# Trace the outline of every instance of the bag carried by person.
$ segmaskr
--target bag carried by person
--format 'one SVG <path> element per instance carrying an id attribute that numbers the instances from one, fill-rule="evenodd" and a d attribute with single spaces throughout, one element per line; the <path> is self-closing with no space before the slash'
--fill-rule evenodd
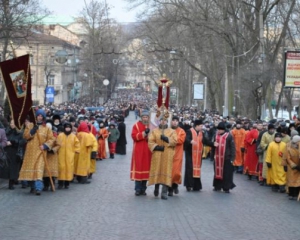
<path id="1" fill-rule="evenodd" d="M 263 155 L 264 150 L 262 148 L 259 144 L 256 149 L 256 154 L 259 155 Z"/>
<path id="2" fill-rule="evenodd" d="M 17 150 L 16 156 L 17 156 L 18 161 L 23 161 L 24 154 L 24 150 L 22 146 L 19 146 Z"/>
<path id="3" fill-rule="evenodd" d="M 0 168 L 7 168 L 8 166 L 8 158 L 6 153 L 3 147 L 1 145 L 0 147 Z"/>

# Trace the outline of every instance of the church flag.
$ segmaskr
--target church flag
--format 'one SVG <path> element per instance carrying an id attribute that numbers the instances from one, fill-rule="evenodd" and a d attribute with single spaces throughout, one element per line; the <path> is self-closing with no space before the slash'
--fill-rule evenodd
<path id="1" fill-rule="evenodd" d="M 21 129 L 28 116 L 31 122 L 35 123 L 35 119 L 34 110 L 32 106 L 31 81 L 31 76 L 29 59 L 30 57 L 28 54 L 6 61 L 0 62 L 0 68 L 2 75 L 2 79 L 5 86 L 8 99 L 11 111 L 12 118 L 17 128 L 17 129 Z"/>

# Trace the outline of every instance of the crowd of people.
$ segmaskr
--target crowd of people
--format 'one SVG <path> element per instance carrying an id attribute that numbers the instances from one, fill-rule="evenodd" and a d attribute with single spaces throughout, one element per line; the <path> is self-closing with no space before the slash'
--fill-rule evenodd
<path id="1" fill-rule="evenodd" d="M 116 153 L 125 156 L 127 143 L 126 134 L 126 126 L 124 122 L 130 111 L 134 111 L 137 121 L 130 130 L 133 143 L 133 151 L 131 159 L 130 177 L 135 183 L 135 196 L 147 196 L 147 187 L 154 185 L 154 196 L 158 197 L 161 191 L 161 198 L 165 200 L 169 197 L 179 193 L 179 185 L 183 183 L 187 191 L 201 191 L 202 187 L 201 178 L 202 159 L 206 158 L 214 161 L 213 191 L 229 193 L 236 186 L 233 180 L 234 174 L 245 174 L 249 180 L 256 180 L 260 186 L 270 186 L 273 192 L 287 193 L 291 200 L 298 198 L 300 186 L 300 164 L 299 160 L 300 130 L 300 119 L 295 118 L 295 122 L 259 121 L 252 121 L 246 118 L 226 118 L 213 111 L 202 112 L 192 107 L 170 105 L 168 111 L 169 115 L 155 115 L 156 128 L 150 127 L 151 113 L 155 112 L 155 97 L 146 92 L 138 92 L 134 90 L 123 90 L 118 92 L 118 99 L 111 99 L 103 105 L 103 109 L 90 112 L 84 107 L 91 106 L 90 102 L 74 103 L 66 103 L 58 105 L 40 106 L 36 107 L 36 123 L 26 121 L 22 130 L 17 130 L 12 119 L 3 117 L 0 120 L 0 152 L 6 152 L 8 159 L 8 166 L 0 166 L 0 178 L 8 179 L 8 188 L 13 190 L 19 182 L 23 188 L 30 187 L 30 192 L 40 196 L 43 191 L 58 189 L 68 189 L 73 181 L 83 184 L 89 184 L 96 169 L 96 162 L 108 158 L 114 159 Z M 185 165 L 183 174 L 183 161 Z"/>

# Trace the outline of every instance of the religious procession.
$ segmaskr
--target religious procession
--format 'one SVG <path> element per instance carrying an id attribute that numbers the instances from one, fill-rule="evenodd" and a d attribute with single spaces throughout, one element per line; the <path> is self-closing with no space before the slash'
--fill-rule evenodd
<path id="1" fill-rule="evenodd" d="M 269 186 L 273 192 L 286 193 L 291 201 L 298 198 L 300 186 L 299 144 L 300 118 L 290 122 L 264 121 L 252 120 L 245 117 L 236 118 L 223 116 L 215 111 L 206 110 L 202 112 L 192 107 L 185 106 L 181 107 L 170 104 L 170 80 L 164 76 L 158 82 L 158 95 L 154 97 L 143 90 L 118 90 L 119 99 L 110 100 L 97 110 L 90 112 L 86 106 L 90 104 L 83 99 L 81 104 L 67 103 L 58 105 L 40 106 L 35 107 L 34 122 L 28 115 L 25 120 L 24 129 L 18 129 L 11 115 L 1 117 L 1 152 L 7 156 L 6 164 L 2 162 L 0 168 L 0 178 L 8 180 L 8 189 L 14 190 L 18 184 L 24 189 L 29 188 L 29 192 L 39 196 L 42 192 L 68 189 L 74 184 L 90 184 L 97 171 L 97 161 L 114 160 L 115 154 L 126 155 L 127 150 L 126 127 L 125 120 L 132 112 L 138 120 L 130 130 L 133 143 L 130 172 L 130 180 L 134 181 L 134 196 L 146 196 L 148 187 L 154 185 L 153 196 L 165 200 L 179 193 L 179 185 L 183 184 L 187 192 L 198 192 L 202 190 L 201 167 L 204 160 L 212 161 L 213 167 L 212 191 L 230 193 L 236 186 L 233 180 L 235 174 L 244 174 L 249 181 L 257 181 L 258 186 Z"/>

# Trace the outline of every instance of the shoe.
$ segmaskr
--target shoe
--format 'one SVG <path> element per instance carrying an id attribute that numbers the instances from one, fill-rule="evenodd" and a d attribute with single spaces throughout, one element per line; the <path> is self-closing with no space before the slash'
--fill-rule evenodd
<path id="1" fill-rule="evenodd" d="M 221 191 L 221 189 L 215 188 L 214 187 L 213 191 L 218 191 L 216 192 Z"/>
<path id="2" fill-rule="evenodd" d="M 186 189 L 189 193 L 192 189 L 191 187 L 186 187 Z"/>
<path id="3" fill-rule="evenodd" d="M 45 187 L 44 186 L 43 191 L 48 191 L 49 189 L 49 187 Z"/>
<path id="4" fill-rule="evenodd" d="M 168 192 L 168 196 L 173 196 L 173 192 Z"/>
<path id="5" fill-rule="evenodd" d="M 31 188 L 29 193 L 35 193 L 35 189 L 33 188 Z"/>
<path id="6" fill-rule="evenodd" d="M 62 189 L 64 187 L 62 185 L 58 185 L 58 188 L 56 189 Z"/>
<path id="7" fill-rule="evenodd" d="M 140 191 L 136 191 L 135 194 L 135 196 L 140 196 L 141 194 L 141 192 Z"/>
<path id="8" fill-rule="evenodd" d="M 228 190 L 224 190 L 225 193 L 230 193 L 230 191 Z"/>
<path id="9" fill-rule="evenodd" d="M 65 186 L 64 189 L 69 189 L 69 186 Z"/>
<path id="10" fill-rule="evenodd" d="M 35 195 L 39 196 L 40 194 L 41 196 L 41 191 L 38 191 L 38 189 L 35 193 Z"/>
<path id="11" fill-rule="evenodd" d="M 178 184 L 173 183 L 172 186 L 174 194 L 179 194 L 178 185 Z"/>
<path id="12" fill-rule="evenodd" d="M 26 185 L 21 185 L 23 186 L 20 188 L 24 189 L 28 187 Z"/>
<path id="13" fill-rule="evenodd" d="M 161 199 L 166 200 L 168 199 L 166 195 L 163 194 L 161 197 Z"/>
<path id="14" fill-rule="evenodd" d="M 86 181 L 81 182 L 81 184 L 90 184 L 91 182 L 86 180 Z"/>
<path id="15" fill-rule="evenodd" d="M 155 184 L 154 196 L 157 197 L 159 194 L 159 184 Z"/>
<path id="16" fill-rule="evenodd" d="M 265 186 L 266 184 L 265 180 L 263 180 L 262 182 L 261 180 L 260 186 Z"/>
<path id="17" fill-rule="evenodd" d="M 14 186 L 9 186 L 9 190 L 14 190 L 15 189 Z"/>
<path id="18" fill-rule="evenodd" d="M 168 187 L 166 185 L 162 185 L 161 199 L 166 200 L 168 199 L 167 195 L 168 191 Z"/>
<path id="19" fill-rule="evenodd" d="M 143 189 L 140 193 L 140 195 L 145 196 L 147 195 L 146 191 L 144 190 Z"/>
<path id="20" fill-rule="evenodd" d="M 248 180 L 252 180 L 252 175 L 248 175 Z"/>

